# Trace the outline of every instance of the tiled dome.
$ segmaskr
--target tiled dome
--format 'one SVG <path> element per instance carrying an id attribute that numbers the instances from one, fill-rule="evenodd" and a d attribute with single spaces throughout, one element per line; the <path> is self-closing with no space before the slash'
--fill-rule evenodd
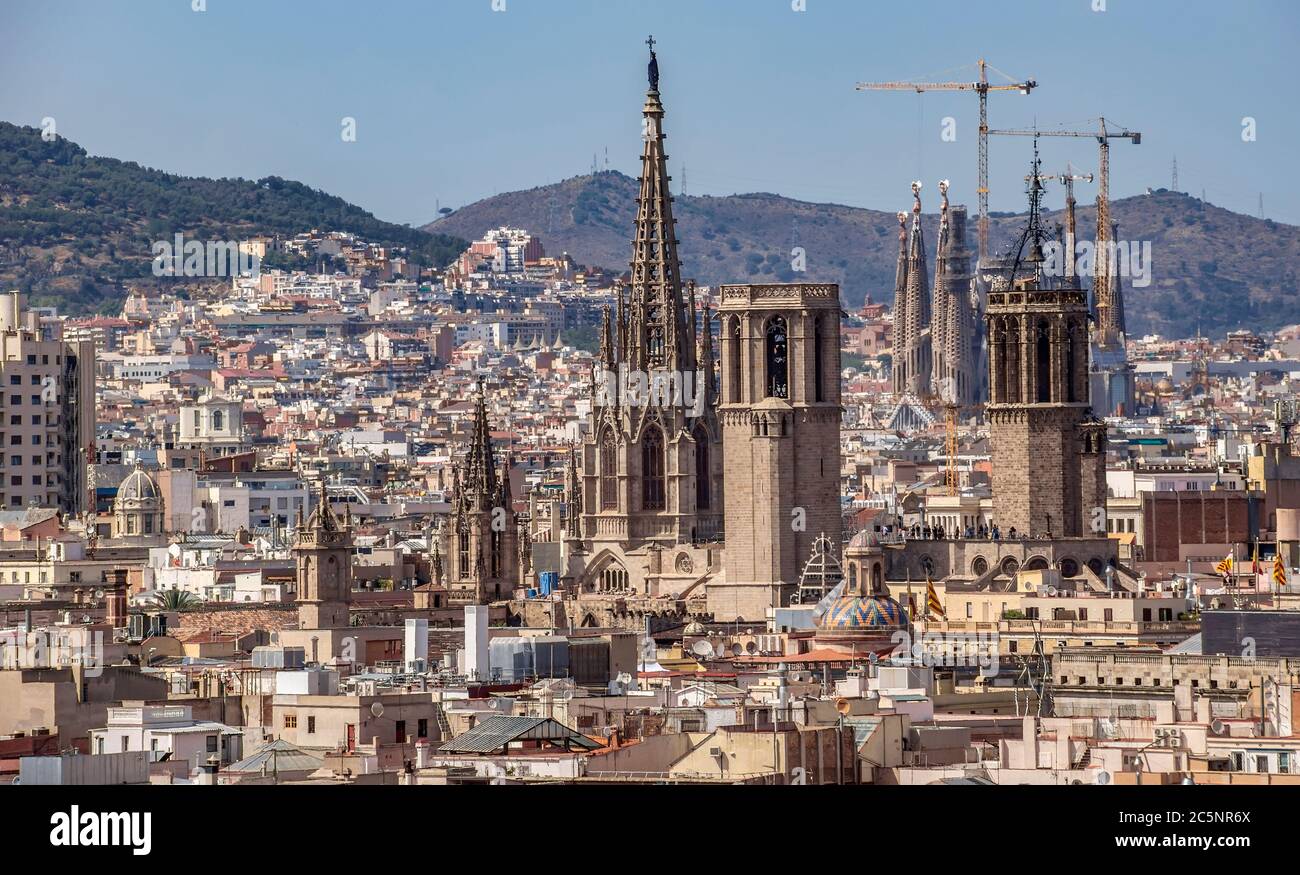
<path id="1" fill-rule="evenodd" d="M 907 625 L 905 610 L 898 602 L 887 596 L 879 595 L 870 597 L 846 596 L 835 600 L 820 620 L 819 627 L 825 629 L 891 628 Z"/>

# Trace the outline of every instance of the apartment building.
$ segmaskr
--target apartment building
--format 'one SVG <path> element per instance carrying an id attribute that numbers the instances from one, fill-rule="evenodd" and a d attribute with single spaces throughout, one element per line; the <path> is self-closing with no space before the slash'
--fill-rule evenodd
<path id="1" fill-rule="evenodd" d="M 95 438 L 94 343 L 88 341 L 64 342 L 56 325 L 42 325 L 37 313 L 27 308 L 24 294 L 14 291 L 0 297 L 0 423 L 0 473 L 0 507 L 14 510 L 30 506 L 55 507 L 68 514 L 80 514 L 85 508 L 87 457 Z"/>

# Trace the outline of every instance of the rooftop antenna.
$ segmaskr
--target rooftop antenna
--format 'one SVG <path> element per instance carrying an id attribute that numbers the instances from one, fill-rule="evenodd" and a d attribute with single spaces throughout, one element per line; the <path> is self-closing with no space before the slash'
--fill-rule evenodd
<path id="1" fill-rule="evenodd" d="M 1175 192 L 1179 191 L 1178 184 L 1178 169 L 1176 153 L 1173 158 L 1172 167 L 1172 173 L 1171 190 Z"/>

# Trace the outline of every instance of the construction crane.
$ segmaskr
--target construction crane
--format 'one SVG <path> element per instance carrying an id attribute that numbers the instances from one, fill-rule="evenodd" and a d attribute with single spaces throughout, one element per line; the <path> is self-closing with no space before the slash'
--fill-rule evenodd
<path id="1" fill-rule="evenodd" d="M 1108 130 L 1104 117 L 1098 119 L 1099 126 L 1097 131 L 1032 130 L 989 130 L 990 135 L 1079 137 L 1097 139 L 1100 149 L 1098 178 L 1096 251 L 1094 255 L 1094 264 L 1100 264 L 1104 258 L 1109 266 L 1111 229 L 1109 217 L 1108 187 L 1109 171 L 1109 139 L 1130 139 L 1134 145 L 1141 144 L 1141 133 L 1123 129 L 1116 131 Z M 1111 277 L 1108 269 L 1094 271 L 1093 295 L 1097 310 L 1098 339 L 1104 346 L 1113 341 L 1115 319 L 1111 291 Z"/>
<path id="2" fill-rule="evenodd" d="M 1014 78 L 989 66 L 982 57 L 978 62 L 979 80 L 974 82 L 893 82 L 859 83 L 855 86 L 857 91 L 874 90 L 913 91 L 920 93 L 927 91 L 975 91 L 979 97 L 978 176 L 978 256 L 982 262 L 987 252 L 988 226 L 988 140 L 987 97 L 990 92 L 1015 91 L 1028 95 L 1038 84 L 1034 79 L 995 85 L 988 83 L 987 72 L 989 68 L 1010 81 Z"/>

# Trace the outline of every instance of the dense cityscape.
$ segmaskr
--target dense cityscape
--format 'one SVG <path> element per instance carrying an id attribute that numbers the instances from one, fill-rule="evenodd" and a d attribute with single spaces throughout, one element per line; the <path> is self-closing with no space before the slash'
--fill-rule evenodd
<path id="1" fill-rule="evenodd" d="M 987 196 L 957 204 L 947 180 L 897 180 L 893 280 L 847 294 L 808 265 L 798 241 L 767 268 L 720 283 L 692 278 L 682 261 L 711 243 L 681 231 L 673 214 L 681 194 L 665 145 L 682 82 L 669 45 L 652 37 L 625 58 L 646 75 L 623 109 L 641 123 L 639 170 L 623 265 L 591 264 L 522 217 L 457 239 L 449 259 L 377 230 L 371 239 L 341 223 L 215 241 L 186 226 L 153 236 L 147 272 L 98 313 L 62 306 L 48 287 L 24 281 L 0 296 L 3 470 L 0 492 L 0 782 L 27 786 L 238 785 L 295 785 L 1056 785 L 1300 785 L 1300 730 L 1291 720 L 1300 677 L 1300 323 L 1173 337 L 1133 328 L 1132 302 L 1164 268 L 1148 242 L 1124 240 L 1109 211 L 1108 172 L 1144 134 L 1099 118 L 1074 130 L 980 131 L 980 173 L 988 146 L 1022 155 L 1023 177 L 981 179 L 981 189 L 1022 190 L 1022 208 L 991 234 Z M 1074 136 L 1098 149 L 1093 168 L 1058 168 L 1052 136 Z M 862 83 L 859 92 L 941 89 L 943 83 Z M 981 104 L 996 93 L 981 63 L 969 89 Z M 11 263 L 34 243 L 4 242 Z M 998 86 L 1029 95 L 1036 80 Z"/>

